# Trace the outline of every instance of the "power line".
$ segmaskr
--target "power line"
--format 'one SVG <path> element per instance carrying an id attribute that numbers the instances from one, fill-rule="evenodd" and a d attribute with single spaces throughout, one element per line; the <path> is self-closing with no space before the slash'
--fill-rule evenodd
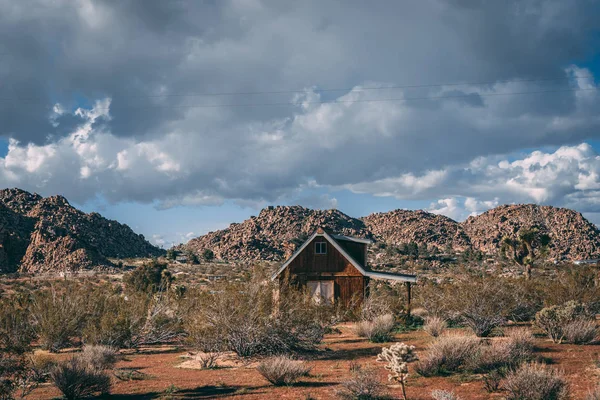
<path id="1" fill-rule="evenodd" d="M 489 81 L 444 83 L 430 84 L 391 85 L 387 86 L 338 88 L 326 88 L 322 89 L 314 88 L 312 90 L 318 93 L 335 92 L 354 92 L 384 90 L 421 88 L 427 88 L 451 86 L 490 85 L 498 83 L 521 83 L 544 82 L 568 82 L 572 80 L 587 79 L 593 79 L 593 75 L 570 76 L 572 77 L 550 78 L 522 79 L 512 79 Z M 111 98 L 155 98 L 178 97 L 205 97 L 220 96 L 253 95 L 305 93 L 308 89 L 297 89 L 295 90 L 252 91 L 244 92 L 217 92 L 195 93 L 179 93 L 148 95 L 120 95 L 114 96 Z M 46 100 L 46 98 L 38 97 L 0 97 L 0 101 L 31 100 Z"/>
<path id="2" fill-rule="evenodd" d="M 523 95 L 532 94 L 557 93 L 594 91 L 599 90 L 596 88 L 589 88 L 585 89 L 574 89 L 552 90 L 513 92 L 479 94 L 481 93 L 473 93 L 461 95 L 429 96 L 401 98 L 371 99 L 345 100 L 321 101 L 291 102 L 255 103 L 223 104 L 207 105 L 159 105 L 137 106 L 123 106 L 118 108 L 135 109 L 184 108 L 203 108 L 246 107 L 277 106 L 295 106 L 309 104 L 337 104 L 358 103 L 381 102 L 393 102 L 423 100 L 431 100 L 461 98 L 467 98 L 475 96 L 484 97 Z M 94 110 L 109 110 L 111 107 L 99 107 Z"/>

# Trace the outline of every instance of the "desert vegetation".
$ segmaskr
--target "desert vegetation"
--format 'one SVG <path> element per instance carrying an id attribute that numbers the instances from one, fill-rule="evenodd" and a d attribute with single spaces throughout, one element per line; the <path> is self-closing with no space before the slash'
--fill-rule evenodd
<path id="1" fill-rule="evenodd" d="M 319 365 L 329 354 L 325 349 L 343 332 L 377 349 L 360 358 L 362 365 L 351 364 L 331 393 L 340 398 L 358 398 L 411 397 L 412 384 L 425 385 L 434 398 L 468 398 L 459 393 L 434 388 L 438 379 L 471 379 L 478 383 L 479 390 L 517 399 L 536 399 L 531 388 L 549 398 L 562 399 L 573 390 L 559 364 L 544 365 L 552 355 L 542 355 L 546 346 L 585 346 L 597 340 L 597 325 L 594 317 L 599 309 L 600 290 L 595 285 L 595 269 L 587 267 L 566 268 L 553 277 L 538 276 L 531 280 L 463 273 L 450 280 L 424 281 L 415 289 L 414 314 L 407 316 L 402 289 L 383 283 L 374 288 L 366 301 L 348 308 L 336 304 L 312 302 L 308 294 L 291 287 L 280 290 L 267 279 L 268 271 L 257 268 L 243 280 L 218 280 L 206 285 L 191 285 L 160 262 L 150 261 L 124 274 L 123 279 L 73 279 L 20 281 L 2 292 L 0 300 L 0 345 L 2 349 L 2 398 L 16 398 L 26 396 L 52 384 L 64 398 L 78 398 L 109 393 L 119 383 L 151 378 L 133 369 L 114 368 L 120 354 L 142 354 L 147 348 L 174 346 L 194 355 L 200 373 L 229 374 L 230 369 L 222 367 L 224 358 L 234 357 L 256 365 L 252 370 L 273 387 L 305 388 L 305 383 L 319 381 L 326 372 Z M 397 385 L 397 391 L 385 385 L 386 368 L 390 380 L 386 385 Z M 586 391 L 593 397 L 595 392 L 591 384 Z M 588 368 L 597 368 L 590 359 Z"/>

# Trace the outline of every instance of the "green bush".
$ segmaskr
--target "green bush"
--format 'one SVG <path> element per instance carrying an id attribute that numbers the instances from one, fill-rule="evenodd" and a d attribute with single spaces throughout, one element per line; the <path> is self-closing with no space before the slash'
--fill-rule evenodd
<path id="1" fill-rule="evenodd" d="M 536 314 L 535 321 L 536 325 L 545 332 L 552 341 L 556 343 L 562 343 L 565 336 L 565 327 L 569 324 L 578 319 L 585 318 L 589 318 L 590 314 L 587 308 L 582 304 L 575 301 L 570 301 L 563 304 L 544 308 Z"/>
<path id="2" fill-rule="evenodd" d="M 72 345 L 74 339 L 79 338 L 88 312 L 88 303 L 93 300 L 89 293 L 74 284 L 68 283 L 65 287 L 53 286 L 49 289 L 37 291 L 33 294 L 30 309 L 35 330 L 42 348 L 54 352 Z"/>
<path id="3" fill-rule="evenodd" d="M 203 259 L 206 261 L 210 261 L 214 259 L 214 252 L 210 249 L 205 249 L 202 254 Z"/>
<path id="4" fill-rule="evenodd" d="M 25 355 L 30 349 L 30 344 L 33 337 L 33 331 L 27 310 L 19 303 L 17 299 L 3 299 L 0 303 L 0 398 L 5 399 L 13 398 L 13 394 L 17 389 L 19 384 L 23 385 L 28 378 L 28 361 Z"/>
<path id="5" fill-rule="evenodd" d="M 127 290 L 131 292 L 154 293 L 161 291 L 167 290 L 172 282 L 173 278 L 165 263 L 161 263 L 156 260 L 152 260 L 152 261 L 137 268 L 124 276 L 123 281 Z"/>

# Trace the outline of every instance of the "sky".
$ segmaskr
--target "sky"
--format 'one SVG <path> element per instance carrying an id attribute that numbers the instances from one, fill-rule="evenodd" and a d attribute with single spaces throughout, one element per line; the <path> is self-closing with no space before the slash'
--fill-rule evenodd
<path id="1" fill-rule="evenodd" d="M 592 0 L 509 0 L 500 2 L 465 0 L 378 1 L 154 0 L 0 0 L 0 187 L 17 187 L 46 196 L 61 194 L 77 207 L 125 223 L 154 243 L 165 248 L 258 214 L 265 205 L 300 205 L 318 209 L 336 208 L 354 217 L 401 208 L 423 209 L 459 220 L 505 203 L 533 203 L 573 208 L 600 225 L 600 3 Z"/>

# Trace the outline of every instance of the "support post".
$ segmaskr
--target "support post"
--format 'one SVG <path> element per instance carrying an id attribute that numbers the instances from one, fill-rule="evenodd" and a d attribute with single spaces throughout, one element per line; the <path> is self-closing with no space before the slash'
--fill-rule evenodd
<path id="1" fill-rule="evenodd" d="M 411 282 L 405 282 L 406 288 L 407 301 L 406 308 L 406 312 L 408 317 L 410 317 L 411 313 L 411 307 L 412 287 Z"/>

